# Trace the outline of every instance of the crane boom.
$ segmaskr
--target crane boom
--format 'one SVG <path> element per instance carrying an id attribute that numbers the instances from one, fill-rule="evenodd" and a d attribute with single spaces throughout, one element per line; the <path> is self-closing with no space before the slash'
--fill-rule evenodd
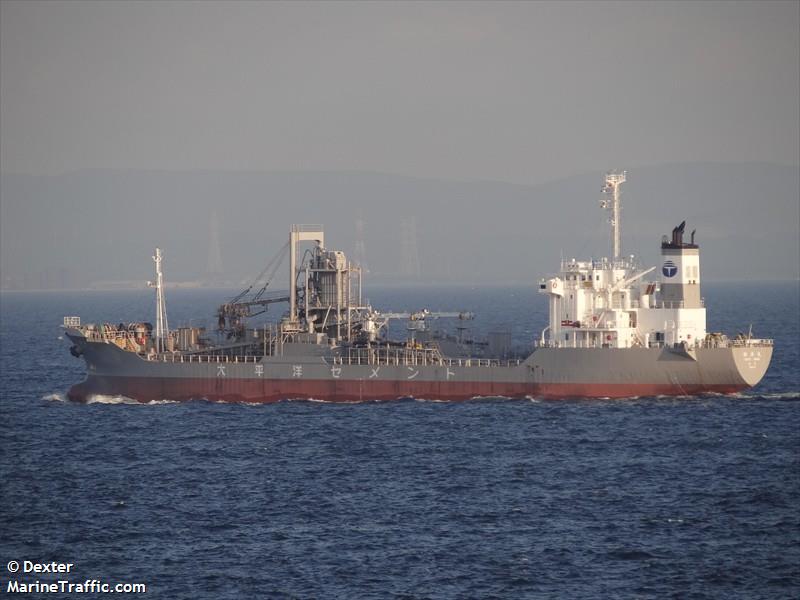
<path id="1" fill-rule="evenodd" d="M 268 297 L 263 297 L 257 300 L 242 302 L 231 302 L 220 305 L 217 312 L 218 320 L 218 328 L 221 332 L 226 329 L 226 323 L 231 329 L 235 329 L 240 325 L 241 319 L 250 317 L 265 313 L 271 303 L 289 302 L 289 296 L 284 292 L 276 292 Z M 263 309 L 255 312 L 251 309 L 254 307 L 260 307 Z"/>
<path id="2" fill-rule="evenodd" d="M 449 312 L 431 311 L 425 309 L 415 312 L 388 312 L 390 313 L 381 312 L 380 317 L 387 319 L 407 319 L 411 321 L 423 321 L 428 319 L 432 320 L 440 318 L 457 318 L 460 320 L 470 320 L 474 319 L 474 314 L 466 311 L 456 312 Z"/>

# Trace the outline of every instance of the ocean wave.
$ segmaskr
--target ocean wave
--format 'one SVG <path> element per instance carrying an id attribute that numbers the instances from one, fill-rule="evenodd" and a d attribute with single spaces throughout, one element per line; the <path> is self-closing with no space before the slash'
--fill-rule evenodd
<path id="1" fill-rule="evenodd" d="M 95 394 L 87 396 L 86 404 L 128 404 L 139 405 L 143 404 L 131 398 L 120 395 L 110 396 L 112 395 Z"/>
<path id="2" fill-rule="evenodd" d="M 727 395 L 727 397 L 738 399 L 762 399 L 771 400 L 792 399 L 796 399 L 800 400 L 800 391 L 793 391 L 789 392 L 769 393 L 738 393 Z"/>
<path id="3" fill-rule="evenodd" d="M 666 402 L 705 401 L 712 399 L 755 400 L 800 400 L 800 391 L 764 393 L 746 393 L 724 394 L 711 393 L 678 396 L 670 395 L 642 396 L 633 396 L 621 398 L 598 398 L 570 399 L 579 401 L 584 400 L 606 402 L 644 402 L 651 401 Z M 167 405 L 181 403 L 181 401 L 167 398 L 143 402 L 121 395 L 92 394 L 87 399 L 85 404 L 105 404 L 114 405 L 121 404 L 151 406 Z M 283 399 L 284 402 L 306 402 L 326 404 L 344 404 L 381 403 L 381 400 L 367 398 L 360 400 L 335 401 L 317 398 L 299 397 Z M 505 401 L 522 400 L 534 403 L 547 402 L 546 398 L 528 395 L 521 399 L 517 399 L 506 396 L 480 396 L 472 396 L 469 401 Z M 216 404 L 241 404 L 254 407 L 263 406 L 268 403 L 243 401 L 213 400 L 202 398 L 196 400 Z M 452 400 L 433 398 L 415 398 L 405 396 L 396 398 L 400 401 L 412 401 L 422 403 L 452 403 Z M 69 402 L 64 393 L 53 392 L 42 396 L 42 400 L 56 402 Z"/>
<path id="4" fill-rule="evenodd" d="M 315 398 L 311 397 L 304 397 L 300 398 L 288 398 L 284 401 L 293 402 L 306 402 L 328 404 L 339 404 L 343 402 L 331 401 L 331 400 Z M 358 401 L 345 402 L 346 403 L 358 403 Z"/>

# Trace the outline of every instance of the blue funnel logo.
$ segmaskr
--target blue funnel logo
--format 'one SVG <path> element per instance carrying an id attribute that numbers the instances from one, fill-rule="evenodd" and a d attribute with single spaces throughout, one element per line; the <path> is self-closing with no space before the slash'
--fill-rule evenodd
<path id="1" fill-rule="evenodd" d="M 669 278 L 673 277 L 677 274 L 678 268 L 673 261 L 668 260 L 664 262 L 662 268 L 662 272 L 665 277 Z"/>

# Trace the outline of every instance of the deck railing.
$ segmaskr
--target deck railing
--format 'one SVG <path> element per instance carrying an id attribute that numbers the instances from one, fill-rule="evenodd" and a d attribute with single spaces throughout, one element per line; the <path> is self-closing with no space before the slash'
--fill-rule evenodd
<path id="1" fill-rule="evenodd" d="M 153 362 L 178 363 L 191 363 L 238 364 L 257 363 L 261 361 L 263 357 L 259 356 L 219 355 L 184 354 L 178 352 L 174 353 L 156 353 L 146 354 L 140 353 L 139 356 L 148 361 Z"/>
<path id="2" fill-rule="evenodd" d="M 332 364 L 336 365 L 391 366 L 432 366 L 465 367 L 520 366 L 523 361 L 519 359 L 508 360 L 494 359 L 462 358 L 446 358 L 439 356 L 434 359 L 426 359 L 399 351 L 396 353 L 376 352 L 371 357 L 359 355 L 337 356 L 333 358 Z M 198 364 L 253 364 L 260 363 L 264 357 L 258 356 L 201 355 L 193 354 L 168 353 L 138 354 L 142 358 L 150 362 Z"/>

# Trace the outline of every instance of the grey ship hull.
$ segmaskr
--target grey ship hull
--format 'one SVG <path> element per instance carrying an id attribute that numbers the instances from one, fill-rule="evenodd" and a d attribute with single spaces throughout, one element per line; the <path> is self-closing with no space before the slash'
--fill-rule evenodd
<path id="1" fill-rule="evenodd" d="M 207 399 L 217 401 L 262 403 L 291 399 L 312 399 L 349 402 L 410 398 L 464 400 L 477 397 L 606 398 L 664 395 L 692 395 L 706 393 L 733 393 L 752 387 L 763 377 L 772 356 L 772 345 L 739 345 L 691 350 L 680 348 L 537 348 L 526 360 L 510 361 L 480 359 L 442 359 L 431 363 L 401 356 L 380 356 L 359 362 L 339 356 L 333 348 L 308 344 L 290 344 L 282 356 L 247 357 L 195 356 L 176 354 L 150 358 L 123 350 L 112 343 L 87 340 L 78 330 L 66 332 L 88 364 L 88 379 L 70 389 L 69 398 L 83 402 L 96 394 L 128 397 L 139 401 Z"/>

